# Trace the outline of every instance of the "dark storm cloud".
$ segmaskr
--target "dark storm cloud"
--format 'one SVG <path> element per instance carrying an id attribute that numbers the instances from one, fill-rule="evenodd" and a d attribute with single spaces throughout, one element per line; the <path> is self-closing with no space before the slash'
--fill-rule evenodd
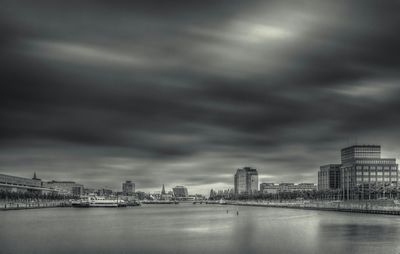
<path id="1" fill-rule="evenodd" d="M 204 192 L 211 187 L 228 187 L 232 185 L 232 174 L 237 167 L 248 165 L 258 167 L 262 181 L 315 181 L 318 165 L 339 161 L 339 148 L 355 141 L 382 144 L 387 156 L 397 157 L 399 150 L 396 143 L 400 121 L 397 111 L 399 94 L 400 36 L 396 32 L 400 24 L 399 3 L 394 1 L 337 1 L 333 3 L 314 1 L 221 1 L 128 2 L 90 1 L 72 3 L 63 1 L 40 1 L 30 2 L 2 1 L 0 22 L 1 36 L 0 150 L 0 165 L 4 172 L 26 176 L 36 169 L 46 179 L 72 179 L 91 185 L 117 188 L 122 180 L 133 179 L 140 188 L 154 188 L 162 185 L 186 184 L 196 191 Z"/>

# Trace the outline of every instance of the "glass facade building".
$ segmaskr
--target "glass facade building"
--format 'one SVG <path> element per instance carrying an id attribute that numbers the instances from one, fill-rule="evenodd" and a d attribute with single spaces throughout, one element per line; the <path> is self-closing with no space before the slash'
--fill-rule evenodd
<path id="1" fill-rule="evenodd" d="M 340 179 L 341 173 L 341 169 L 340 171 L 341 164 L 330 164 L 322 166 L 321 166 L 319 171 L 318 174 L 318 190 L 331 190 L 340 189 L 340 183 L 341 183 Z"/>
<path id="2" fill-rule="evenodd" d="M 184 198 L 188 197 L 188 191 L 186 187 L 182 186 L 177 186 L 173 188 L 173 192 L 175 197 L 178 198 Z"/>
<path id="3" fill-rule="evenodd" d="M 320 167 L 318 174 L 318 190 L 340 189 L 342 198 L 345 199 L 374 199 L 390 195 L 398 190 L 398 165 L 395 158 L 381 158 L 381 146 L 377 145 L 355 145 L 341 149 L 341 164 L 332 164 Z"/>

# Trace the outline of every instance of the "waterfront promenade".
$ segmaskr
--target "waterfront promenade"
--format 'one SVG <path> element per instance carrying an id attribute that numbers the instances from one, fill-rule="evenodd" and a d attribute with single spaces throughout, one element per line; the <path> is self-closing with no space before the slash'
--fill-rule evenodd
<path id="1" fill-rule="evenodd" d="M 281 202 L 259 201 L 229 201 L 227 205 L 252 206 L 262 207 L 283 208 L 295 209 L 314 210 L 334 211 L 343 212 L 363 213 L 376 214 L 400 215 L 400 205 L 396 203 L 392 200 L 371 200 L 367 201 L 289 201 Z"/>
<path id="2" fill-rule="evenodd" d="M 285 201 L 281 202 L 263 201 L 258 201 L 250 200 L 248 201 L 227 201 L 227 205 L 248 206 L 259 207 L 282 208 L 294 209 L 315 210 L 345 212 L 362 213 L 395 215 L 400 215 L 400 204 L 395 203 L 393 200 L 381 200 L 359 201 Z M 61 200 L 60 201 L 18 202 L 0 202 L 0 211 L 47 208 L 64 207 L 71 207 L 71 203 Z"/>
<path id="3" fill-rule="evenodd" d="M 38 201 L 32 202 L 6 202 L 2 201 L 4 202 L 0 202 L 0 211 L 16 210 L 31 209 L 47 208 L 62 207 L 69 207 L 71 206 L 69 202 L 65 201 L 42 201 L 36 202 Z"/>

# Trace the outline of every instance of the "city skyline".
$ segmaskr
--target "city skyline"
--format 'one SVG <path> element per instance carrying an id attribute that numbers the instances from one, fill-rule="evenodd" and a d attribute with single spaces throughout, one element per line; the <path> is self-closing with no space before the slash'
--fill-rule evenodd
<path id="1" fill-rule="evenodd" d="M 136 1 L 117 4 L 109 2 L 23 1 L 4 0 L 1 5 L 1 60 L 2 66 L 0 104 L 0 169 L 2 173 L 30 177 L 35 170 L 42 179 L 72 180 L 89 186 L 118 189 L 125 180 L 130 179 L 137 183 L 136 189 L 158 190 L 163 183 L 186 186 L 195 193 L 208 193 L 210 189 L 225 189 L 233 187 L 232 170 L 246 166 L 258 168 L 260 182 L 317 182 L 316 172 L 323 162 L 339 161 L 338 148 L 353 144 L 378 144 L 384 146 L 383 157 L 400 159 L 399 104 L 400 59 L 398 49 L 400 37 L 396 32 L 400 23 L 397 2 L 380 3 L 378 9 L 375 1 L 343 1 L 327 2 L 314 0 L 304 1 L 222 1 L 210 2 L 186 1 L 170 2 Z"/>

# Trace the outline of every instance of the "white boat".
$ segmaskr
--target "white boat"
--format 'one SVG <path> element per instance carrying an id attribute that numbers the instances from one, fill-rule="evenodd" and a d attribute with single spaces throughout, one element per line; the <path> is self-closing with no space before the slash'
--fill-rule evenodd
<path id="1" fill-rule="evenodd" d="M 83 197 L 78 201 L 73 202 L 71 206 L 78 207 L 124 207 L 128 205 L 122 200 L 106 198 L 102 196 L 86 196 L 88 197 Z"/>
<path id="2" fill-rule="evenodd" d="M 97 196 L 90 196 L 88 202 L 89 200 L 89 207 L 118 207 L 118 202 L 117 200 L 107 199 L 105 197 Z"/>

